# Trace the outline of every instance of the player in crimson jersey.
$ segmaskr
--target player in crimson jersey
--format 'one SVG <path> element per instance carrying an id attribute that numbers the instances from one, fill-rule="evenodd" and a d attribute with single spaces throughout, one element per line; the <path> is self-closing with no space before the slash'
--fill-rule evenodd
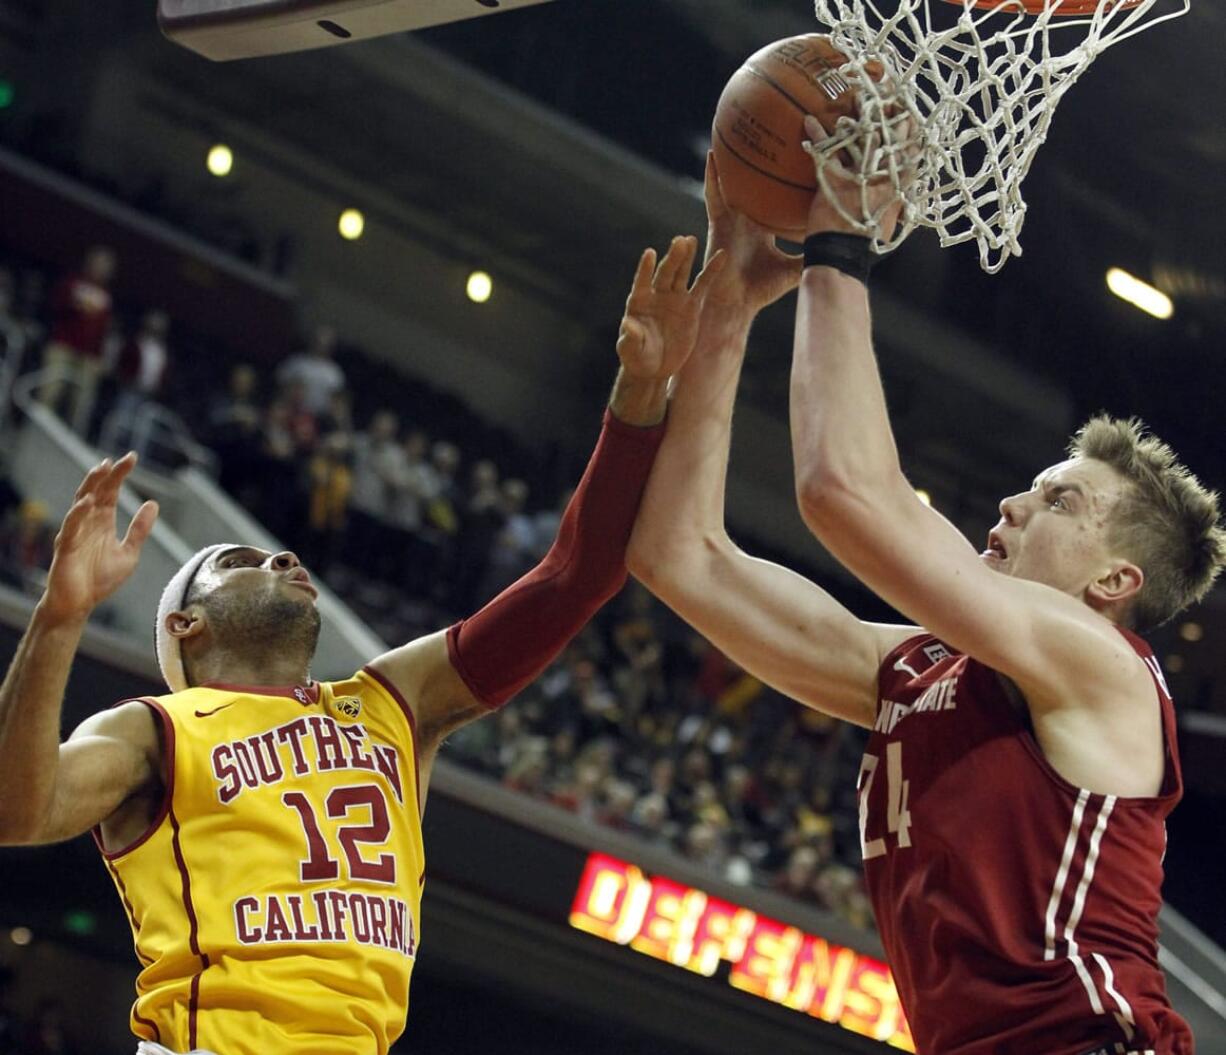
<path id="1" fill-rule="evenodd" d="M 678 378 L 668 433 L 653 469 L 627 558 L 631 572 L 749 672 L 809 706 L 872 730 L 858 782 L 866 884 L 920 1055 L 1191 1055 L 1192 1034 L 1169 1006 L 1156 956 L 1165 817 L 1182 793 L 1172 706 L 1154 656 L 1135 632 L 1160 624 L 1208 591 L 1226 555 L 1216 499 L 1135 423 L 1097 417 L 1075 436 L 1068 459 L 1043 471 L 1028 489 L 1001 502 L 1001 516 L 982 554 L 918 497 L 901 472 L 872 350 L 865 273 L 870 250 L 827 201 L 815 199 L 804 260 L 779 254 L 767 232 L 725 209 L 711 162 L 707 173 L 708 252 L 725 247 L 730 263 L 709 294 L 695 352 Z M 864 583 L 919 625 L 891 626 L 863 623 L 816 586 L 782 567 L 748 557 L 730 541 L 724 526 L 724 491 L 735 390 L 752 318 L 799 281 L 791 403 L 797 497 L 810 530 Z M 899 211 L 887 188 L 868 187 L 870 205 L 890 231 Z M 861 188 L 848 176 L 834 183 L 851 210 Z"/>
<path id="2" fill-rule="evenodd" d="M 61 745 L 60 702 L 88 613 L 130 577 L 158 512 L 152 502 L 140 507 L 122 541 L 116 539 L 116 502 L 136 457 L 101 464 L 87 475 L 59 533 L 46 589 L 0 689 L 0 842 L 34 844 L 66 839 L 92 829 L 130 920 L 141 967 L 131 1025 L 147 1055 L 207 1049 L 226 1055 L 328 1055 L 385 1053 L 404 1027 L 409 979 L 420 936 L 418 909 L 425 876 L 420 817 L 432 762 L 443 736 L 503 703 L 538 674 L 625 579 L 624 551 L 662 430 L 669 379 L 693 348 L 702 298 L 723 263 L 717 260 L 688 288 L 697 240 L 677 238 L 657 268 L 653 250 L 641 258 L 617 342 L 621 367 L 597 447 L 543 562 L 467 620 L 378 656 L 349 679 L 320 685 L 309 676 L 320 623 L 311 579 L 291 552 L 273 554 L 244 545 L 213 545 L 192 558 L 169 583 L 158 610 L 157 654 L 170 694 L 127 702 L 88 719 Z"/>

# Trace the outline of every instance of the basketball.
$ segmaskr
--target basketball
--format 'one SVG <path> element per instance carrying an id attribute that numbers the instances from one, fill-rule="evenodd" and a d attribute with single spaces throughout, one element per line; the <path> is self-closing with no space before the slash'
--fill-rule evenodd
<path id="1" fill-rule="evenodd" d="M 803 241 L 808 213 L 816 188 L 813 161 L 800 145 L 806 138 L 802 122 L 806 113 L 815 116 L 829 132 L 834 130 L 837 118 L 854 113 L 856 98 L 850 82 L 839 70 L 848 60 L 824 35 L 807 34 L 776 41 L 753 54 L 726 84 L 716 108 L 712 138 L 722 193 L 727 204 L 779 235 L 795 241 Z"/>

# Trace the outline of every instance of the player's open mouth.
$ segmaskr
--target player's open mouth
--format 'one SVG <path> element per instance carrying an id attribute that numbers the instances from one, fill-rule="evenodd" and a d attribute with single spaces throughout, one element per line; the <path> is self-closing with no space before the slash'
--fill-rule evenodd
<path id="1" fill-rule="evenodd" d="M 1003 543 L 994 532 L 989 534 L 987 548 L 983 551 L 982 556 L 1004 561 L 1003 560 L 1007 559 L 1007 552 Z"/>
<path id="2" fill-rule="evenodd" d="M 312 583 L 309 574 L 303 569 L 297 569 L 284 579 L 290 585 L 306 588 L 313 596 L 318 597 L 318 590 Z"/>

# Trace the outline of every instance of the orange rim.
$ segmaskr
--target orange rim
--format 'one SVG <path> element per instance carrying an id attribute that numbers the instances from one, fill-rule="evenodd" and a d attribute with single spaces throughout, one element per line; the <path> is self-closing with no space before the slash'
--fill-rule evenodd
<path id="1" fill-rule="evenodd" d="M 1048 6 L 1046 0 L 974 0 L 972 6 L 981 9 L 999 8 L 1003 10 L 1018 8 L 1029 14 L 1041 14 Z M 1101 5 L 1102 0 L 1055 0 L 1058 5 L 1052 13 L 1058 16 L 1069 17 L 1093 15 Z M 1131 8 L 1141 5 L 1146 0 L 1108 0 L 1108 6 L 1112 8 Z M 964 0 L 945 0 L 945 2 L 961 7 Z"/>

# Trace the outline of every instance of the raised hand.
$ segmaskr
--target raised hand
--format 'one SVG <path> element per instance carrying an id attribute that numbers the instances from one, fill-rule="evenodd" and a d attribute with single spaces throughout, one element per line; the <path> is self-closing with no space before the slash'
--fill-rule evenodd
<path id="1" fill-rule="evenodd" d="M 638 380 L 665 380 L 677 372 L 689 356 L 695 344 L 702 306 L 713 283 L 726 264 L 722 255 L 712 257 L 690 287 L 688 280 L 697 251 L 697 239 L 691 236 L 677 236 L 672 242 L 667 253 L 657 266 L 655 250 L 648 248 L 641 256 L 621 324 L 616 349 L 625 373 Z"/>
<path id="2" fill-rule="evenodd" d="M 729 255 L 729 263 L 712 287 L 707 300 L 726 309 L 744 311 L 752 316 L 798 286 L 803 266 L 802 258 L 784 253 L 777 248 L 773 234 L 743 214 L 731 209 L 723 199 L 714 155 L 709 152 L 705 171 L 704 196 L 708 217 L 707 259 L 722 250 Z"/>
<path id="3" fill-rule="evenodd" d="M 86 475 L 63 522 L 55 541 L 53 558 L 41 607 L 50 618 L 61 620 L 83 620 L 100 603 L 116 591 L 131 575 L 158 514 L 157 503 L 148 500 L 137 510 L 122 540 L 117 537 L 117 505 L 120 488 L 138 460 L 133 452 L 116 462 L 106 459 Z"/>

